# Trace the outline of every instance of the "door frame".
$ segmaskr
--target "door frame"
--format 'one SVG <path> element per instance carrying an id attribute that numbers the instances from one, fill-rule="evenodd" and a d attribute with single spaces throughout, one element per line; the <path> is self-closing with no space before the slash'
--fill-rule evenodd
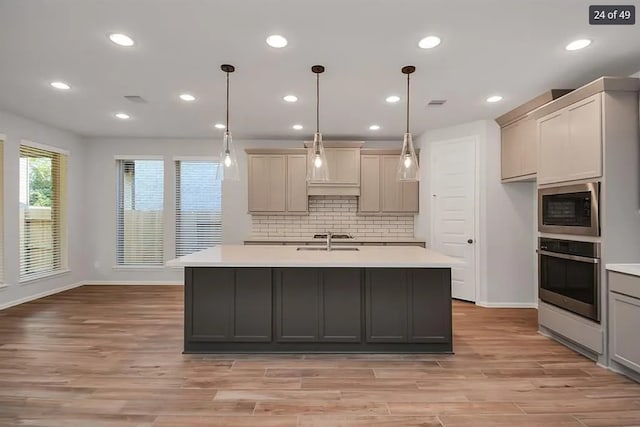
<path id="1" fill-rule="evenodd" d="M 435 224 L 434 205 L 432 202 L 434 175 L 434 158 L 433 154 L 434 148 L 452 143 L 466 141 L 472 141 L 474 149 L 474 165 L 475 169 L 474 180 L 474 219 L 473 236 L 474 242 L 473 246 L 474 260 L 475 301 L 472 302 L 477 305 L 480 298 L 480 254 L 478 241 L 480 218 L 480 199 L 479 195 L 480 181 L 480 160 L 479 139 L 476 134 L 467 136 L 434 141 L 429 144 L 429 171 L 428 175 L 429 183 L 429 218 L 429 246 L 434 247 Z"/>

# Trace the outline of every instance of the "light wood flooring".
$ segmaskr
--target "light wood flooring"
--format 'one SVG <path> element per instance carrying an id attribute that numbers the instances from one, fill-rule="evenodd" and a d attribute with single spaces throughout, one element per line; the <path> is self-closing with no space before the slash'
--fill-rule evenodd
<path id="1" fill-rule="evenodd" d="M 182 286 L 85 286 L 0 312 L 0 425 L 59 426 L 305 426 L 517 426 L 640 426 L 640 385 L 607 370 L 536 332 L 536 311 L 528 309 L 487 309 L 460 302 L 454 302 L 455 355 L 182 355 Z"/>

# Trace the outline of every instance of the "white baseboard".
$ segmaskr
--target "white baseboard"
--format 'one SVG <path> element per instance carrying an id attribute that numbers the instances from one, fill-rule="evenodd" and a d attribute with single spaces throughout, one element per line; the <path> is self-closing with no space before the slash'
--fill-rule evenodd
<path id="1" fill-rule="evenodd" d="M 135 285 L 151 285 L 155 286 L 160 285 L 169 285 L 173 286 L 178 285 L 183 285 L 183 281 L 85 281 L 84 285 L 94 286 L 95 285 L 114 285 L 118 286 Z"/>
<path id="2" fill-rule="evenodd" d="M 62 292 L 68 290 L 82 286 L 85 282 L 79 282 L 67 285 L 29 296 L 0 305 L 0 310 L 2 310 L 18 305 L 38 299 Z"/>
<path id="3" fill-rule="evenodd" d="M 476 305 L 487 308 L 533 308 L 538 309 L 538 303 L 536 302 L 527 303 L 517 302 L 510 303 L 508 302 L 503 302 L 497 303 L 478 301 Z"/>

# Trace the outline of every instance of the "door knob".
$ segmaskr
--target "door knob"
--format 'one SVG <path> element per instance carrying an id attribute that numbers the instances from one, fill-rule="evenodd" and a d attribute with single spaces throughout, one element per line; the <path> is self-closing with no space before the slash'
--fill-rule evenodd
<path id="1" fill-rule="evenodd" d="M 473 242 L 473 239 L 468 239 L 467 242 L 469 244 L 473 244 L 474 240 Z"/>

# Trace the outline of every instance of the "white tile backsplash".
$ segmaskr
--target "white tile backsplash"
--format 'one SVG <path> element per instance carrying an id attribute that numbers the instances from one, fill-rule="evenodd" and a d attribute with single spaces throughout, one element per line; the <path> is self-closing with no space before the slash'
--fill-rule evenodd
<path id="1" fill-rule="evenodd" d="M 351 196 L 310 196 L 309 201 L 309 216 L 252 215 L 252 237 L 311 237 L 315 234 L 329 230 L 335 233 L 350 234 L 355 237 L 414 238 L 414 216 L 366 216 L 356 215 L 357 209 L 357 197 Z"/>

